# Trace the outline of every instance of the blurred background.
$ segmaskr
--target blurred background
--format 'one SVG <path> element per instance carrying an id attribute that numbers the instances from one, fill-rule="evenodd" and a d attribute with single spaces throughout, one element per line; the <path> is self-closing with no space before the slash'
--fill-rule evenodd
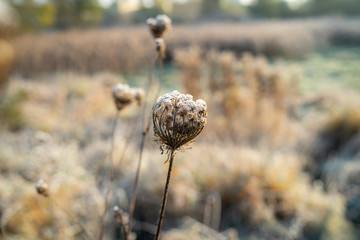
<path id="1" fill-rule="evenodd" d="M 79 0 L 0 0 L 0 239 L 98 239 L 110 169 L 114 169 L 115 177 L 107 213 L 105 239 L 122 239 L 121 226 L 113 217 L 112 208 L 116 205 L 127 213 L 129 206 L 141 139 L 141 107 L 134 104 L 121 111 L 115 134 L 114 168 L 109 162 L 112 131 L 111 127 L 116 111 L 111 94 L 111 87 L 119 82 L 145 89 L 150 75 L 154 75 L 155 81 L 146 100 L 149 114 L 158 93 L 156 89 L 161 84 L 161 94 L 175 90 L 206 100 L 208 107 L 208 122 L 204 130 L 190 146 L 176 155 L 164 225 L 162 239 L 212 239 L 253 240 L 285 239 L 294 240 L 356 240 L 360 238 L 360 0 Z M 138 199 L 135 207 L 133 235 L 137 239 L 153 239 L 167 171 L 166 157 L 152 140 L 153 132 L 147 137 L 139 182 Z M 173 27 L 165 35 L 166 55 L 164 61 L 157 60 L 151 72 L 155 44 L 145 20 L 166 13 L 172 20 Z M 34 186 L 41 178 L 48 184 L 49 197 L 38 195 Z"/>

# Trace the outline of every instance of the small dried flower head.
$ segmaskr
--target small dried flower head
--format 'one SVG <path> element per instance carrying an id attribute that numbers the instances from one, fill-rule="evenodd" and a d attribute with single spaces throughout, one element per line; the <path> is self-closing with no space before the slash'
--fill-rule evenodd
<path id="1" fill-rule="evenodd" d="M 35 185 L 36 190 L 38 193 L 39 194 L 45 196 L 43 197 L 47 197 L 49 195 L 48 190 L 48 186 L 46 182 L 44 182 L 41 178 Z"/>
<path id="2" fill-rule="evenodd" d="M 126 213 L 117 206 L 114 206 L 113 209 L 113 213 L 115 220 L 119 223 L 123 225 L 125 225 L 129 224 L 129 217 L 127 213 Z"/>
<path id="3" fill-rule="evenodd" d="M 171 19 L 168 16 L 164 15 L 159 15 L 155 18 L 151 18 L 147 19 L 147 23 L 153 36 L 155 39 L 159 38 L 163 38 L 164 34 L 171 28 L 171 23 L 172 23 Z"/>
<path id="4" fill-rule="evenodd" d="M 144 94 L 142 89 L 134 88 L 130 88 L 128 85 L 124 84 L 116 84 L 112 89 L 112 94 L 117 110 L 121 110 L 130 104 L 135 101 L 140 105 L 143 99 Z"/>
<path id="5" fill-rule="evenodd" d="M 155 141 L 159 142 L 161 150 L 176 150 L 185 144 L 191 142 L 194 138 L 200 134 L 206 123 L 207 117 L 207 106 L 204 100 L 201 99 L 194 101 L 192 96 L 188 94 L 182 94 L 177 91 L 173 91 L 158 98 L 153 107 L 153 116 L 154 138 Z"/>
<path id="6" fill-rule="evenodd" d="M 134 90 L 134 96 L 137 103 L 139 106 L 142 102 L 144 97 L 144 91 L 141 89 L 137 88 L 135 89 Z"/>

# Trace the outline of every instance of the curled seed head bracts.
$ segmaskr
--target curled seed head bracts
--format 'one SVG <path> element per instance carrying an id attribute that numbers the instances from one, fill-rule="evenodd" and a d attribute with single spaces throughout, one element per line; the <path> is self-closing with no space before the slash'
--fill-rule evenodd
<path id="1" fill-rule="evenodd" d="M 188 94 L 182 94 L 177 91 L 173 91 L 158 98 L 153 107 L 153 116 L 154 140 L 158 142 L 162 150 L 176 150 L 185 144 L 189 143 L 197 136 L 198 136 L 205 126 L 207 119 L 207 106 L 204 100 L 201 99 L 194 101 L 192 96 Z"/>

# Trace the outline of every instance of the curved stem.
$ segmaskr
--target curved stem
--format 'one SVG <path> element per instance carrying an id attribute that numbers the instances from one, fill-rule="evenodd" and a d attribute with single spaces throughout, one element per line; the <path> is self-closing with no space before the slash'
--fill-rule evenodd
<path id="1" fill-rule="evenodd" d="M 110 178 L 106 193 L 104 199 L 105 204 L 104 209 L 104 211 L 101 217 L 100 224 L 100 229 L 99 240 L 103 240 L 106 224 L 106 215 L 110 199 L 110 195 L 114 179 L 113 157 L 114 150 L 115 132 L 118 120 L 120 110 L 117 110 L 116 115 L 115 115 L 112 127 L 111 144 L 110 152 L 109 156 L 110 168 L 109 178 Z"/>
<path id="2" fill-rule="evenodd" d="M 158 221 L 156 234 L 154 240 L 159 240 L 161 228 L 165 214 L 165 210 L 167 201 L 169 186 L 172 168 L 174 157 L 175 150 L 171 150 L 170 154 L 169 167 L 166 182 L 163 197 L 162 204 L 160 209 L 160 213 Z"/>

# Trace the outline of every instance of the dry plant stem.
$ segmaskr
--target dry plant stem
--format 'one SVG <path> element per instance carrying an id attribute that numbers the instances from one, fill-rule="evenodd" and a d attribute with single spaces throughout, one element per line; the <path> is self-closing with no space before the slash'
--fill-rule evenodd
<path id="1" fill-rule="evenodd" d="M 162 204 L 160 209 L 160 213 L 158 221 L 156 234 L 154 239 L 157 240 L 160 238 L 160 234 L 161 228 L 163 221 L 165 213 L 166 204 L 167 202 L 168 192 L 171 174 L 175 150 L 173 148 L 170 153 L 169 167 L 167 176 L 166 183 L 163 196 Z"/>
<path id="2" fill-rule="evenodd" d="M 131 130 L 128 136 L 126 137 L 125 144 L 122 149 L 118 164 L 120 166 L 122 166 L 122 161 L 123 161 L 127 150 L 130 143 L 131 143 L 131 139 L 134 135 L 135 129 L 136 129 L 135 127 L 137 124 L 139 120 L 137 117 L 136 120 L 132 121 L 131 127 L 129 127 Z"/>
<path id="3" fill-rule="evenodd" d="M 114 173 L 113 160 L 115 132 L 119 116 L 119 110 L 117 110 L 116 114 L 113 121 L 111 133 L 111 146 L 110 150 L 109 159 L 110 165 L 109 182 L 106 193 L 104 197 L 104 201 L 105 205 L 104 207 L 104 211 L 101 217 L 100 224 L 100 229 L 99 240 L 103 240 L 106 224 L 106 215 L 110 199 L 110 195 L 114 179 Z"/>
<path id="4" fill-rule="evenodd" d="M 0 239 L 2 239 L 6 240 L 7 238 L 5 233 L 5 229 L 3 223 L 1 222 L 1 218 L 0 220 Z"/>
<path id="5" fill-rule="evenodd" d="M 58 208 L 63 210 L 61 211 L 64 211 L 70 218 L 75 219 L 75 217 L 72 213 L 72 212 L 69 211 L 63 207 L 62 206 L 61 204 L 56 201 L 50 196 L 48 197 L 50 202 L 51 203 L 57 207 Z M 85 234 L 86 235 L 86 239 L 94 239 L 89 233 L 86 228 L 81 222 L 82 221 L 77 221 L 77 222 Z"/>
<path id="6" fill-rule="evenodd" d="M 153 80 L 154 64 L 155 66 L 156 56 L 156 51 L 154 51 L 152 55 L 151 62 L 150 66 L 149 67 L 148 84 L 146 90 L 143 107 L 142 112 L 142 129 L 143 129 L 139 152 L 139 157 L 137 165 L 136 173 L 133 185 L 133 189 L 132 198 L 130 203 L 129 216 L 129 222 L 128 229 L 125 233 L 125 239 L 127 239 L 130 232 L 131 232 L 134 212 L 137 195 L 137 190 L 140 173 L 141 166 L 144 147 L 147 134 L 150 127 L 150 122 L 151 124 L 150 117 L 146 124 L 146 119 L 147 99 L 148 99 L 151 86 Z"/>

